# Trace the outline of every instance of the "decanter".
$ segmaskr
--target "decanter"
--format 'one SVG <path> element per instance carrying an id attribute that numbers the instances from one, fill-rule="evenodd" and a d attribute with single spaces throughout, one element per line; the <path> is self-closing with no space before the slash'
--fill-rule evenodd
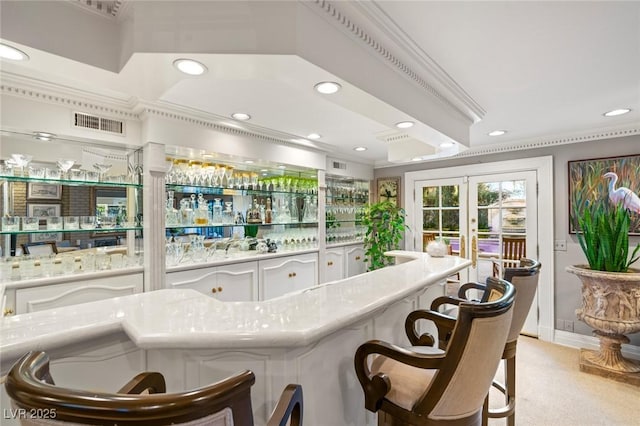
<path id="1" fill-rule="evenodd" d="M 178 210 L 174 208 L 174 191 L 167 191 L 167 195 L 166 210 L 165 218 L 166 226 L 176 226 L 180 224 Z"/>
<path id="2" fill-rule="evenodd" d="M 213 208 L 213 218 L 212 220 L 214 224 L 222 224 L 223 220 L 222 213 L 222 205 L 221 200 L 220 198 L 216 198 L 214 199 Z"/>
<path id="3" fill-rule="evenodd" d="M 262 219 L 258 205 L 258 203 L 257 199 L 254 199 L 252 204 L 248 211 L 247 212 L 246 222 L 250 224 L 260 224 L 262 223 Z"/>
<path id="4" fill-rule="evenodd" d="M 202 193 L 199 193 L 197 200 L 197 208 L 194 213 L 195 218 L 194 219 L 194 223 L 197 225 L 209 225 L 209 213 L 208 204 L 204 197 Z"/>

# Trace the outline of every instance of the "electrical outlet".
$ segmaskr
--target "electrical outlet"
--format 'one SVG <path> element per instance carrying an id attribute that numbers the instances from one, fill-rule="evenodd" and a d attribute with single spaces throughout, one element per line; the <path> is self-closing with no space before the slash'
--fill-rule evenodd
<path id="1" fill-rule="evenodd" d="M 567 251 L 567 245 L 566 240 L 555 240 L 554 245 L 554 250 L 557 251 Z"/>
<path id="2" fill-rule="evenodd" d="M 574 322 L 570 320 L 565 320 L 564 323 L 564 330 L 569 332 L 573 332 L 574 330 Z"/>

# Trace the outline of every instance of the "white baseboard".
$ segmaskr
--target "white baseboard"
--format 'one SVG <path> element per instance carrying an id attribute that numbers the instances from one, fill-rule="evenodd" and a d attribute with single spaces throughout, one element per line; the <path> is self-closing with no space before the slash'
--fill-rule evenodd
<path id="1" fill-rule="evenodd" d="M 599 339 L 593 336 L 588 336 L 555 329 L 554 334 L 553 343 L 576 348 L 594 349 L 598 349 L 599 345 Z M 622 345 L 622 354 L 630 358 L 640 360 L 640 346 L 628 345 Z"/>

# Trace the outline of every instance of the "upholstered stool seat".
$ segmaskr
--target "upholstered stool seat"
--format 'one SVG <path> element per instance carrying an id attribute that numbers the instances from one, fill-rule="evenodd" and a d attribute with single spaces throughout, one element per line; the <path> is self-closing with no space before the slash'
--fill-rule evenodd
<path id="1" fill-rule="evenodd" d="M 355 369 L 365 395 L 365 408 L 378 414 L 378 425 L 480 425 L 483 402 L 490 387 L 502 353 L 511 321 L 514 290 L 511 284 L 503 280 L 489 278 L 487 286 L 499 296 L 490 302 L 464 303 L 459 304 L 459 319 L 455 320 L 431 311 L 433 321 L 447 321 L 453 323 L 450 344 L 443 350 L 419 343 L 416 347 L 402 348 L 385 342 L 374 340 L 365 343 L 358 348 L 355 357 Z"/>

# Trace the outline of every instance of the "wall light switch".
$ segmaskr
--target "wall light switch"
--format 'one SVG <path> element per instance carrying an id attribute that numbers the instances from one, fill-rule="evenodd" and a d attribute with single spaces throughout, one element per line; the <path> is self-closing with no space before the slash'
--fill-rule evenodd
<path id="1" fill-rule="evenodd" d="M 554 250 L 557 251 L 567 251 L 567 245 L 566 240 L 555 240 L 554 245 Z"/>

